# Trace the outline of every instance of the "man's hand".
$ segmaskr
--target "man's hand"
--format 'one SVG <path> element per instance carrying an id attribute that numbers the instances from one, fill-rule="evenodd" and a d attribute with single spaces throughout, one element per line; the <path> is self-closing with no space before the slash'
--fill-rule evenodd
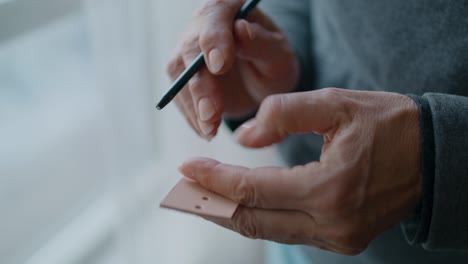
<path id="1" fill-rule="evenodd" d="M 241 0 L 208 0 L 196 14 L 188 31 L 184 36 L 173 58 L 168 65 L 167 72 L 173 82 L 202 50 L 208 67 L 197 73 L 183 90 L 175 97 L 175 103 L 193 129 L 201 136 L 210 140 L 216 133 L 223 115 L 229 118 L 240 118 L 254 112 L 265 97 L 272 94 L 292 91 L 299 78 L 299 67 L 295 55 L 289 47 L 284 36 L 270 19 L 258 9 L 253 10 L 245 20 L 234 21 L 235 16 L 245 1 Z"/>
<path id="2" fill-rule="evenodd" d="M 289 244 L 306 244 L 348 255 L 356 254 L 365 249 L 370 241 L 383 231 L 398 223 L 413 212 L 419 200 L 421 189 L 418 109 L 414 102 L 406 96 L 382 92 L 364 92 L 334 89 L 325 89 L 317 91 L 270 96 L 262 104 L 256 117 L 238 129 L 236 134 L 240 143 L 249 147 L 262 147 L 281 141 L 289 134 L 313 132 L 323 135 L 324 141 L 320 161 L 290 168 L 280 167 L 247 168 L 223 164 L 211 159 L 198 158 L 185 162 L 180 169 L 185 176 L 193 179 L 206 188 L 242 204 L 231 220 L 208 219 L 248 237 L 266 239 Z"/>

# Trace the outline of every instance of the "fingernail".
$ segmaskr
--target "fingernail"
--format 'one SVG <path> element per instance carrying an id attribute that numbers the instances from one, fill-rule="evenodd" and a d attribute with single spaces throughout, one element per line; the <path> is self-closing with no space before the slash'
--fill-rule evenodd
<path id="1" fill-rule="evenodd" d="M 183 165 L 185 164 L 182 165 L 178 168 L 179 172 L 185 176 L 186 177 L 191 179 L 195 179 L 195 174 L 193 170 L 191 170 L 185 166 Z"/>
<path id="2" fill-rule="evenodd" d="M 257 123 L 255 119 L 252 119 L 244 123 L 239 127 L 238 127 L 234 133 L 234 136 L 238 142 L 240 139 L 245 137 L 253 131 Z"/>
<path id="3" fill-rule="evenodd" d="M 208 123 L 204 122 L 199 122 L 199 125 L 202 132 L 205 136 L 205 139 L 209 141 L 212 139 L 211 132 L 212 134 L 213 128 L 214 130 L 213 124 Z"/>
<path id="4" fill-rule="evenodd" d="M 209 67 L 211 72 L 213 73 L 217 73 L 221 70 L 224 65 L 224 58 L 222 54 L 219 50 L 215 48 L 209 52 Z"/>
<path id="5" fill-rule="evenodd" d="M 257 123 L 256 119 L 251 119 L 241 125 L 239 128 L 243 130 L 250 129 L 256 126 L 257 124 Z"/>
<path id="6" fill-rule="evenodd" d="M 200 120 L 205 122 L 206 121 L 210 120 L 215 114 L 216 111 L 214 105 L 210 99 L 208 98 L 202 98 L 199 102 L 198 104 L 198 108 Z"/>
<path id="7" fill-rule="evenodd" d="M 180 173 L 181 173 L 188 178 L 192 179 L 196 179 L 196 168 L 202 164 L 203 164 L 207 162 L 211 162 L 212 160 L 207 158 L 199 157 L 194 157 L 185 161 L 178 169 Z"/>
<path id="8" fill-rule="evenodd" d="M 247 33 L 250 40 L 254 40 L 255 37 L 251 29 L 250 24 L 246 21 L 244 21 L 244 25 Z"/>

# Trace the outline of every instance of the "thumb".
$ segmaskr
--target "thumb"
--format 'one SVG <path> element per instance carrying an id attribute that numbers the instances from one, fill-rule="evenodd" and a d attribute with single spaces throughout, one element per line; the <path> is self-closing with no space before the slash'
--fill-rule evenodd
<path id="1" fill-rule="evenodd" d="M 314 132 L 329 137 L 338 127 L 341 122 L 343 116 L 343 112 L 337 102 L 335 89 L 324 89 L 308 92 L 294 93 L 273 95 L 266 98 L 261 105 L 256 117 L 245 123 L 237 129 L 235 135 L 239 143 L 245 146 L 258 148 L 268 146 L 277 143 L 283 139 L 289 134 L 296 134 Z"/>
<path id="2" fill-rule="evenodd" d="M 236 56 L 242 60 L 248 61 L 250 65 L 254 67 L 258 73 L 269 76 L 274 76 L 278 74 L 277 69 L 285 70 L 283 68 L 278 66 L 289 60 L 294 54 L 290 48 L 284 35 L 278 30 L 273 31 L 257 23 L 249 22 L 245 20 L 239 20 L 235 22 L 234 29 L 234 33 L 236 44 Z"/>

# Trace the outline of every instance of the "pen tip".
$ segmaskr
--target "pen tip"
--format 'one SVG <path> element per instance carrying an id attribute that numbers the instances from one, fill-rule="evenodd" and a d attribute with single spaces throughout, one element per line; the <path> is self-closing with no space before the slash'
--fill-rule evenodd
<path id="1" fill-rule="evenodd" d="M 159 101 L 157 105 L 156 104 L 156 108 L 159 110 L 162 110 L 169 102 L 169 101 L 163 98 L 161 101 Z"/>

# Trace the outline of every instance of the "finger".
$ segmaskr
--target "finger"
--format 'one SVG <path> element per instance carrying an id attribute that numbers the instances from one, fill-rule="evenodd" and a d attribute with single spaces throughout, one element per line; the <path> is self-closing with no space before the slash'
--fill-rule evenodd
<path id="1" fill-rule="evenodd" d="M 222 95 L 215 77 L 209 73 L 206 69 L 202 69 L 192 77 L 188 83 L 188 89 L 191 95 L 193 108 L 192 107 L 193 113 L 197 118 L 193 119 L 193 122 L 197 124 L 201 132 L 201 135 L 209 140 L 213 137 L 216 132 L 219 125 L 219 121 L 221 118 L 223 106 Z M 190 41 L 185 41 L 182 57 L 185 67 L 188 67 L 198 55 L 200 52 L 197 39 L 194 38 Z"/>
<path id="2" fill-rule="evenodd" d="M 290 61 L 294 56 L 294 55 L 287 42 L 285 37 L 282 33 L 278 32 L 269 31 L 259 24 L 247 22 L 246 20 L 239 20 L 235 22 L 234 30 L 236 39 L 236 55 L 243 60 L 247 60 L 253 64 L 260 74 L 266 75 L 269 77 L 277 77 L 284 69 L 276 66 L 279 62 Z"/>
<path id="3" fill-rule="evenodd" d="M 174 101 L 176 105 L 184 117 L 187 122 L 191 127 L 199 136 L 204 137 L 205 137 L 204 133 L 201 130 L 197 122 L 197 118 L 195 110 L 193 104 L 193 100 L 189 91 L 187 90 L 182 90 L 174 99 Z"/>
<path id="4" fill-rule="evenodd" d="M 179 51 L 181 50 L 179 49 L 178 48 L 172 58 L 168 64 L 166 68 L 166 71 L 171 81 L 173 81 L 185 70 L 185 66 L 182 58 Z"/>
<path id="5" fill-rule="evenodd" d="M 293 243 L 303 243 L 309 240 L 319 240 L 319 229 L 313 217 L 303 212 L 292 210 L 272 210 L 255 208 L 251 208 L 240 206 L 231 219 L 206 218 L 213 221 L 242 235 L 250 238 L 257 239 L 278 240 L 289 241 Z"/>
<path id="6" fill-rule="evenodd" d="M 270 17 L 265 14 L 261 9 L 257 8 L 254 8 L 245 19 L 250 22 L 258 24 L 267 30 L 273 32 L 279 32 L 280 30 Z"/>
<path id="7" fill-rule="evenodd" d="M 234 28 L 236 39 L 236 55 L 239 59 L 240 71 L 244 79 L 250 80 L 247 87 L 251 96 L 260 102 L 266 97 L 271 94 L 287 92 L 293 88 L 288 85 L 280 85 L 283 83 L 294 83 L 299 79 L 298 72 L 299 65 L 293 52 L 290 48 L 284 36 L 281 32 L 277 31 L 276 32 L 268 30 L 259 24 L 247 22 L 246 20 L 236 21 Z M 295 74 L 289 74 L 289 80 L 284 80 L 285 72 L 285 68 L 278 65 L 290 65 L 288 71 Z M 265 78 L 274 83 L 278 85 L 263 85 Z"/>
<path id="8" fill-rule="evenodd" d="M 203 69 L 191 79 L 189 83 L 189 88 L 192 95 L 193 104 L 196 108 L 196 111 L 198 115 L 198 124 L 205 136 L 210 137 L 216 132 L 220 122 L 224 107 L 223 102 L 223 98 L 219 81 L 206 69 Z"/>
<path id="9" fill-rule="evenodd" d="M 198 135 L 203 136 L 203 134 L 200 129 L 198 125 L 196 113 L 194 109 L 193 102 L 190 92 L 186 89 L 182 89 L 174 99 L 175 104 L 186 120 L 191 127 Z M 179 53 L 175 53 L 178 55 L 175 55 L 168 65 L 166 70 L 172 82 L 185 70 L 185 65 L 183 60 Z"/>
<path id="10" fill-rule="evenodd" d="M 319 227 L 313 217 L 305 213 L 298 211 L 276 210 L 269 210 L 254 208 L 249 208 L 240 206 L 232 218 L 233 219 L 225 219 L 205 217 L 204 218 L 221 226 L 231 230 L 249 238 L 256 239 L 261 239 L 279 242 L 285 244 L 292 244 L 311 245 L 326 250 L 348 255 L 352 255 L 358 252 L 356 249 L 338 246 L 325 240 L 324 234 L 322 234 L 320 225 Z"/>
<path id="11" fill-rule="evenodd" d="M 346 106 L 341 98 L 344 94 L 343 90 L 335 89 L 323 89 L 316 91 L 275 95 L 267 97 L 263 102 L 255 118 L 242 125 L 236 132 L 236 137 L 240 144 L 251 147 L 264 147 L 278 142 L 285 138 L 288 134 L 293 134 L 315 132 L 323 135 L 327 138 L 332 138 L 334 133 L 340 124 L 350 120 L 351 111 L 345 110 Z"/>
<path id="12" fill-rule="evenodd" d="M 201 25 L 200 40 L 200 45 L 205 55 L 205 60 L 212 74 L 222 74 L 229 70 L 234 62 L 234 41 L 232 29 L 234 18 L 245 1 L 233 0 L 208 0 L 196 14 Z M 279 31 L 271 19 L 257 8 L 248 13 L 247 20 L 258 23 L 271 31 Z"/>
<path id="13" fill-rule="evenodd" d="M 215 160 L 203 158 L 195 158 L 185 162 L 179 169 L 185 176 L 196 181 L 203 187 L 248 207 L 294 210 L 308 208 L 307 199 L 310 191 L 306 177 L 315 177 L 314 173 L 320 171 L 316 167 L 318 163 L 311 163 L 305 166 L 298 166 L 293 168 L 279 167 L 267 167 L 251 169 L 245 167 L 222 164 Z"/>
<path id="14" fill-rule="evenodd" d="M 197 15 L 201 29 L 200 34 L 200 46 L 203 51 L 207 65 L 211 73 L 216 74 L 222 74 L 229 70 L 234 62 L 234 41 L 232 29 L 234 19 L 243 2 L 244 1 L 232 0 L 207 0 L 199 11 Z"/>

